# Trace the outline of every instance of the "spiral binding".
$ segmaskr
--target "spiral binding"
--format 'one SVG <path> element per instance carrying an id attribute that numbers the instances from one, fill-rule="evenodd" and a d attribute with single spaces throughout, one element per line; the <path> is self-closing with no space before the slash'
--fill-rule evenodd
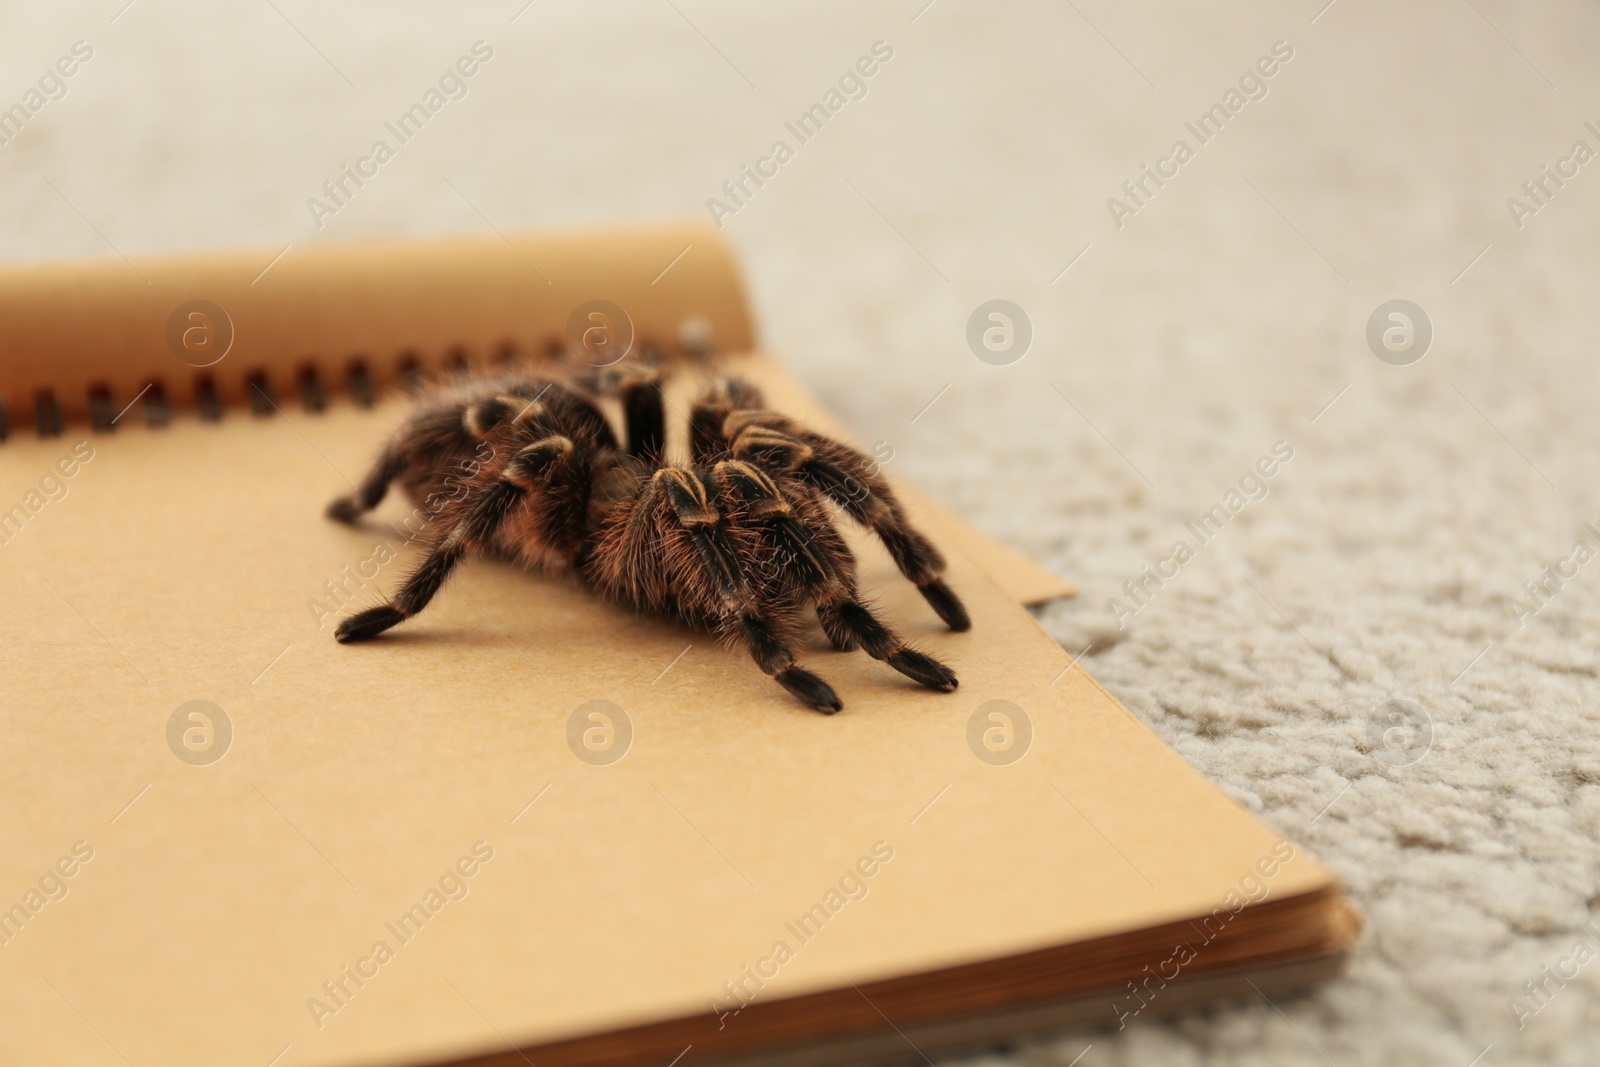
<path id="1" fill-rule="evenodd" d="M 163 377 L 152 377 L 127 403 L 119 405 L 108 383 L 96 383 L 86 390 L 92 432 L 111 433 L 139 405 L 145 425 L 152 428 L 166 427 L 173 419 L 173 409 Z M 288 385 L 304 411 L 318 413 L 327 410 L 330 393 L 318 363 L 308 360 L 299 366 Z M 344 394 L 360 408 L 373 408 L 378 400 L 368 360 L 363 354 L 346 360 L 342 384 Z M 282 402 L 266 369 L 258 368 L 246 372 L 245 382 L 251 413 L 264 417 L 283 412 Z M 34 425 L 40 437 L 60 437 L 65 428 L 61 407 L 53 388 L 37 389 L 33 402 Z M 212 373 L 201 371 L 194 378 L 195 409 L 201 421 L 220 422 L 226 410 Z M 398 353 L 399 387 L 408 394 L 419 390 L 429 379 L 419 352 L 409 349 Z M 473 372 L 467 348 L 459 345 L 446 349 L 437 375 L 444 380 Z M 502 342 L 485 363 L 485 369 L 509 370 L 527 361 L 514 341 Z M 709 335 L 690 337 L 687 331 L 680 341 L 690 357 L 706 358 L 711 354 Z M 14 420 L 4 401 L 0 399 L 0 442 L 8 439 L 14 428 Z M 566 348 L 560 339 L 550 338 L 541 352 L 547 362 L 567 356 Z M 651 342 L 643 342 L 640 349 L 656 349 Z"/>
<path id="2" fill-rule="evenodd" d="M 119 407 L 108 384 L 96 383 L 86 390 L 91 431 L 110 434 L 138 408 L 147 427 L 158 428 L 169 425 L 174 415 L 165 380 L 159 377 L 148 380 L 136 396 Z M 330 390 L 319 364 L 307 361 L 294 372 L 290 386 L 303 411 L 321 413 L 329 406 Z M 358 355 L 345 364 L 342 384 L 343 393 L 360 408 L 374 408 L 378 399 L 367 358 Z M 267 370 L 259 368 L 246 372 L 245 385 L 251 412 L 260 417 L 282 412 L 282 401 Z M 39 437 L 61 436 L 66 426 L 54 388 L 37 389 L 33 399 L 33 422 Z M 222 421 L 225 409 L 214 374 L 200 371 L 193 377 L 196 415 L 204 422 Z M 401 387 L 410 392 L 428 380 L 418 353 L 408 350 L 399 356 Z M 471 372 L 467 349 L 457 345 L 447 352 L 441 370 L 443 377 Z M 507 342 L 497 349 L 493 363 L 512 366 L 520 360 L 515 346 Z M 7 440 L 15 426 L 5 403 L 0 400 L 0 441 Z"/>

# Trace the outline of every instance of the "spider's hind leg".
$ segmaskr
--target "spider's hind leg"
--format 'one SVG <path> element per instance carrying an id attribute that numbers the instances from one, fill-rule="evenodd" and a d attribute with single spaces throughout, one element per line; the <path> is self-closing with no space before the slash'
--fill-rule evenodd
<path id="1" fill-rule="evenodd" d="M 358 522 L 363 514 L 375 508 L 383 499 L 390 484 L 404 471 L 406 463 L 396 441 L 391 441 L 385 447 L 377 462 L 354 493 L 336 498 L 327 507 L 326 514 L 329 518 L 352 525 Z"/>
<path id="2" fill-rule="evenodd" d="M 666 430 L 662 382 L 658 372 L 641 372 L 625 381 L 620 390 L 626 430 L 628 452 L 652 467 L 663 462 Z"/>
<path id="3" fill-rule="evenodd" d="M 535 396 L 532 400 L 515 395 L 516 387 L 506 391 L 426 411 L 407 420 L 389 440 L 376 463 L 353 493 L 334 499 L 325 510 L 328 517 L 352 525 L 383 501 L 390 485 L 415 465 L 423 469 L 435 464 L 439 456 L 470 451 L 475 441 L 487 440 L 507 418 L 516 423 L 526 422 L 530 412 L 542 412 Z"/>
<path id="4" fill-rule="evenodd" d="M 481 486 L 417 568 L 406 578 L 391 602 L 359 612 L 342 621 L 334 635 L 342 644 L 371 639 L 420 612 L 435 596 L 453 569 L 471 549 L 481 550 L 492 543 L 495 533 L 535 486 L 548 482 L 574 461 L 574 443 L 564 436 L 549 436 L 528 445 L 516 453 L 497 478 Z"/>

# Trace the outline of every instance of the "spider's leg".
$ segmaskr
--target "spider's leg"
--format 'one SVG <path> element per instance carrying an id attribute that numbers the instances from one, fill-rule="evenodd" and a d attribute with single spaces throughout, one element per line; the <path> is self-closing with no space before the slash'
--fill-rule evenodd
<path id="1" fill-rule="evenodd" d="M 833 439 L 801 429 L 782 416 L 769 412 L 741 411 L 728 417 L 726 429 L 733 434 L 732 455 L 758 463 L 770 470 L 796 474 L 815 486 L 879 538 L 904 576 L 911 582 L 950 629 L 963 632 L 971 627 L 970 617 L 960 599 L 942 578 L 946 562 L 935 546 L 910 523 L 893 492 L 875 472 L 872 462 L 859 452 Z"/>
<path id="2" fill-rule="evenodd" d="M 574 444 L 566 437 L 550 436 L 528 445 L 515 454 L 497 478 L 484 484 L 464 505 L 457 519 L 432 548 L 421 564 L 406 578 L 391 602 L 362 611 L 344 620 L 335 631 L 336 640 L 345 643 L 369 639 L 417 614 L 431 601 L 453 569 L 471 549 L 481 550 L 492 542 L 495 532 L 531 489 L 573 458 Z"/>
<path id="3" fill-rule="evenodd" d="M 958 687 L 958 679 L 954 672 L 938 660 L 907 645 L 901 635 L 860 601 L 857 594 L 841 594 L 832 603 L 818 603 L 817 610 L 819 619 L 837 646 L 845 641 L 852 647 L 858 646 L 870 655 L 924 686 L 942 692 L 950 692 Z"/>
<path id="4" fill-rule="evenodd" d="M 842 709 L 842 703 L 826 681 L 795 664 L 794 655 L 777 622 L 762 612 L 751 594 L 742 567 L 722 517 L 710 501 L 706 486 L 694 472 L 680 468 L 663 468 L 653 476 L 651 488 L 662 493 L 678 523 L 688 535 L 726 616 L 733 620 L 732 631 L 745 643 L 757 665 L 790 693 L 817 711 L 830 715 Z"/>
<path id="5" fill-rule="evenodd" d="M 349 524 L 357 523 L 362 515 L 376 507 L 385 496 L 390 483 L 404 471 L 406 464 L 405 458 L 399 449 L 397 440 L 391 440 L 385 447 L 377 462 L 354 493 L 336 498 L 327 506 L 326 515 L 330 518 Z"/>
<path id="6" fill-rule="evenodd" d="M 564 426 L 571 426 L 575 433 L 590 435 L 592 448 L 617 448 L 617 439 L 604 414 L 588 396 L 557 383 L 541 384 L 533 398 L 541 400 L 557 422 Z"/>
<path id="7" fill-rule="evenodd" d="M 802 523 L 773 480 L 753 465 L 737 460 L 718 463 L 714 469 L 716 477 L 742 501 L 749 521 L 763 525 L 775 536 L 784 565 L 799 578 L 816 603 L 818 618 L 836 646 L 847 651 L 858 647 L 920 684 L 944 692 L 953 691 L 958 683 L 955 674 L 938 660 L 907 646 L 902 636 L 860 602 L 853 576 L 853 563 L 845 546 L 828 544 Z"/>
<path id="8" fill-rule="evenodd" d="M 657 466 L 663 461 L 665 442 L 665 425 L 664 400 L 660 378 L 654 374 L 632 376 L 621 385 L 620 395 L 625 421 L 628 452 L 651 466 Z"/>
<path id="9" fill-rule="evenodd" d="M 728 377 L 721 377 L 714 380 L 691 407 L 689 421 L 690 451 L 694 464 L 708 466 L 727 457 L 732 443 L 722 428 L 727 416 L 734 410 L 755 409 L 763 406 L 762 395 L 756 387 L 740 379 Z"/>
<path id="10" fill-rule="evenodd" d="M 421 443 L 425 453 L 469 449 L 473 440 L 487 440 L 508 417 L 518 424 L 526 424 L 531 414 L 542 414 L 543 410 L 534 399 L 510 395 L 492 395 L 468 404 L 464 403 L 429 412 L 410 420 L 390 439 L 377 462 L 354 493 L 337 498 L 325 510 L 329 517 L 352 525 L 382 502 L 391 483 L 406 471 L 413 457 L 407 453 Z"/>

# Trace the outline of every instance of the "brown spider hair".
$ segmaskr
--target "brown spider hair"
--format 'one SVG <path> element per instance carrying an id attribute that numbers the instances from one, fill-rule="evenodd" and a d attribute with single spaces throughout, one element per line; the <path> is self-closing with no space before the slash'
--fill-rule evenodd
<path id="1" fill-rule="evenodd" d="M 414 501 L 443 499 L 427 555 L 389 602 L 346 618 L 335 633 L 341 643 L 370 639 L 424 609 L 457 564 L 472 553 L 495 554 L 548 573 L 572 570 L 607 599 L 713 632 L 746 648 L 760 668 L 808 706 L 828 714 L 843 706 L 827 682 L 796 664 L 793 649 L 802 611 L 811 607 L 835 648 L 860 649 L 928 688 L 948 693 L 958 686 L 953 671 L 909 645 L 860 598 L 856 560 L 834 524 L 830 502 L 877 535 L 900 570 L 952 631 L 971 626 L 965 607 L 941 577 L 945 560 L 927 538 L 910 526 L 899 502 L 864 454 L 765 407 L 759 389 L 735 378 L 716 379 L 690 409 L 688 464 L 668 464 L 661 379 L 652 369 L 636 367 L 561 381 L 516 375 L 465 380 L 427 392 L 390 440 L 357 491 L 330 504 L 328 516 L 351 524 L 377 505 L 397 479 Z M 625 442 L 621 444 L 599 405 L 600 394 L 615 394 L 622 406 Z"/>

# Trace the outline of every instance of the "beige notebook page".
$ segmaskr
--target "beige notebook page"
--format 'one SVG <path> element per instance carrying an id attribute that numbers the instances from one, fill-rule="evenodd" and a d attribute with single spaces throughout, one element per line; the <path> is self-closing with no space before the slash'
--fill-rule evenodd
<path id="1" fill-rule="evenodd" d="M 601 604 L 576 584 L 473 561 L 419 618 L 368 646 L 340 647 L 310 604 L 395 534 L 328 523 L 321 507 L 361 472 L 402 407 L 364 412 L 339 404 L 326 414 L 195 422 L 90 439 L 95 454 L 0 552 L 6 771 L 0 790 L 8 843 L 0 857 L 0 906 L 21 900 L 78 841 L 94 853 L 0 950 L 0 1061 L 34 1064 L 415 1063 L 707 1011 L 726 986 L 786 942 L 793 953 L 760 994 L 772 999 L 1085 938 L 1212 910 L 1271 848 L 1276 836 L 1213 788 L 1099 688 L 1016 604 L 951 545 L 951 581 L 972 610 L 972 632 L 948 634 L 875 545 L 863 545 L 863 585 L 906 634 L 961 673 L 956 694 L 929 694 L 863 654 L 838 654 L 813 637 L 802 660 L 835 685 L 847 709 L 831 719 L 803 709 L 748 661 L 705 636 Z M 180 762 L 167 743 L 172 712 L 193 699 L 220 705 L 234 730 L 227 755 L 206 767 Z M 1035 735 L 1024 758 L 1008 767 L 983 763 L 968 744 L 968 718 L 993 699 L 1024 708 Z M 568 743 L 569 716 L 592 699 L 614 702 L 632 725 L 631 749 L 608 767 L 581 762 Z M 80 438 L 17 438 L 0 449 L 0 502 L 19 500 Z M 894 855 L 804 944 L 788 930 L 876 848 Z M 390 926 L 429 895 L 464 856 L 473 872 L 407 941 Z M 1328 873 L 1302 854 L 1270 881 L 1275 899 L 1329 884 Z M 324 989 L 349 967 L 373 972 L 334 1011 Z M 408 552 L 382 567 L 373 585 L 390 590 L 414 557 Z M 377 516 L 398 521 L 408 507 L 391 499 Z"/>

